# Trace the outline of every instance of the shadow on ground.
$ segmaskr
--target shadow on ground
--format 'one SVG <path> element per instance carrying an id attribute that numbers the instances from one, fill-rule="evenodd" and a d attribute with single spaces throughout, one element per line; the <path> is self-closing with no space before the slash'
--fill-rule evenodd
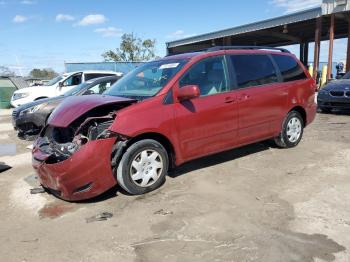
<path id="1" fill-rule="evenodd" d="M 246 156 L 264 151 L 276 147 L 268 141 L 262 142 L 253 144 L 239 148 L 215 154 L 191 161 L 180 166 L 169 172 L 168 177 L 175 178 L 181 176 L 193 171 L 213 166 L 226 162 L 238 159 Z M 76 202 L 79 203 L 86 204 L 100 202 L 118 196 L 118 192 L 124 195 L 131 195 L 119 186 L 117 186 L 104 193 L 92 199 Z"/>
<path id="2" fill-rule="evenodd" d="M 249 155 L 261 152 L 267 150 L 271 148 L 275 148 L 275 145 L 269 141 L 264 141 L 266 142 L 261 142 L 234 149 L 216 154 L 191 161 L 180 166 L 176 168 L 168 174 L 170 177 L 175 178 L 195 170 L 197 170 L 221 164 L 230 161 L 242 158 Z"/>

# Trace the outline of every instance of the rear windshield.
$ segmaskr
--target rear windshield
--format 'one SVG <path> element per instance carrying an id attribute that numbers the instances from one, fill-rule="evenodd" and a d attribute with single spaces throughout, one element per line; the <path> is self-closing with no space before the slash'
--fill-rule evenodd
<path id="1" fill-rule="evenodd" d="M 342 78 L 343 79 L 350 79 L 350 71 L 346 73 Z"/>
<path id="2" fill-rule="evenodd" d="M 91 84 L 91 82 L 85 82 L 83 83 L 78 85 L 71 89 L 67 91 L 62 95 L 66 96 L 70 96 L 75 95 L 87 86 Z"/>
<path id="3" fill-rule="evenodd" d="M 144 99 L 156 95 L 172 78 L 188 61 L 187 59 L 165 60 L 155 61 L 149 62 L 135 69 L 122 78 L 117 82 L 108 90 L 104 94 L 108 95 L 115 96 L 127 97 L 135 99 Z"/>

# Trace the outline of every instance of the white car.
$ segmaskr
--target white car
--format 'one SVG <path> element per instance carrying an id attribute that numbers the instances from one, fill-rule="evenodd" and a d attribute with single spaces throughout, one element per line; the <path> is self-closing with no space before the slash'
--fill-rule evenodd
<path id="1" fill-rule="evenodd" d="M 97 71 L 84 71 L 68 73 L 59 76 L 49 81 L 46 85 L 42 86 L 38 86 L 23 88 L 15 91 L 11 99 L 11 104 L 14 108 L 19 106 L 36 100 L 57 96 L 62 94 L 76 86 L 91 79 L 107 76 L 114 76 L 112 75 L 121 76 L 124 74 L 123 73 L 110 71 Z"/>

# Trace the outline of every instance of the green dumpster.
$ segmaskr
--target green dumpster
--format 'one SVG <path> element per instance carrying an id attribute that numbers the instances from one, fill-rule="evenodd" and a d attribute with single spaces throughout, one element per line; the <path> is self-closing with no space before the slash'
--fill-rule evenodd
<path id="1" fill-rule="evenodd" d="M 11 108 L 10 101 L 14 91 L 17 89 L 10 79 L 8 78 L 0 78 L 0 109 Z"/>

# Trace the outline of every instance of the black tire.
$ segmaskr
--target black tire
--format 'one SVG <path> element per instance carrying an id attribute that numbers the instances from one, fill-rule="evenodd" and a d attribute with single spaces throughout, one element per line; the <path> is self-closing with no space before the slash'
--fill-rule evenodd
<path id="1" fill-rule="evenodd" d="M 330 108 L 320 107 L 321 112 L 324 113 L 331 113 L 332 111 L 332 109 Z"/>
<path id="2" fill-rule="evenodd" d="M 129 147 L 123 155 L 120 161 L 118 166 L 116 175 L 118 184 L 125 190 L 129 193 L 133 195 L 140 195 L 154 190 L 160 187 L 165 181 L 168 170 L 169 162 L 168 154 L 164 147 L 158 142 L 154 140 L 150 139 L 145 139 L 134 143 Z M 152 152 L 153 151 L 159 154 L 158 160 L 162 163 L 163 168 L 159 170 L 159 175 L 156 180 L 152 179 L 153 183 L 148 186 L 142 186 L 138 184 L 138 182 L 133 180 L 131 176 L 132 168 L 132 163 L 139 155 L 140 157 L 141 152 L 148 151 Z"/>
<path id="3" fill-rule="evenodd" d="M 282 129 L 280 135 L 274 139 L 275 144 L 279 147 L 282 148 L 291 148 L 297 146 L 302 138 L 304 126 L 304 121 L 299 112 L 295 111 L 290 111 L 292 112 L 289 112 L 284 120 L 282 125 Z M 288 127 L 288 123 L 294 118 L 298 119 L 300 122 L 300 134 L 296 140 L 295 141 L 289 137 L 287 133 L 289 128 Z"/>

